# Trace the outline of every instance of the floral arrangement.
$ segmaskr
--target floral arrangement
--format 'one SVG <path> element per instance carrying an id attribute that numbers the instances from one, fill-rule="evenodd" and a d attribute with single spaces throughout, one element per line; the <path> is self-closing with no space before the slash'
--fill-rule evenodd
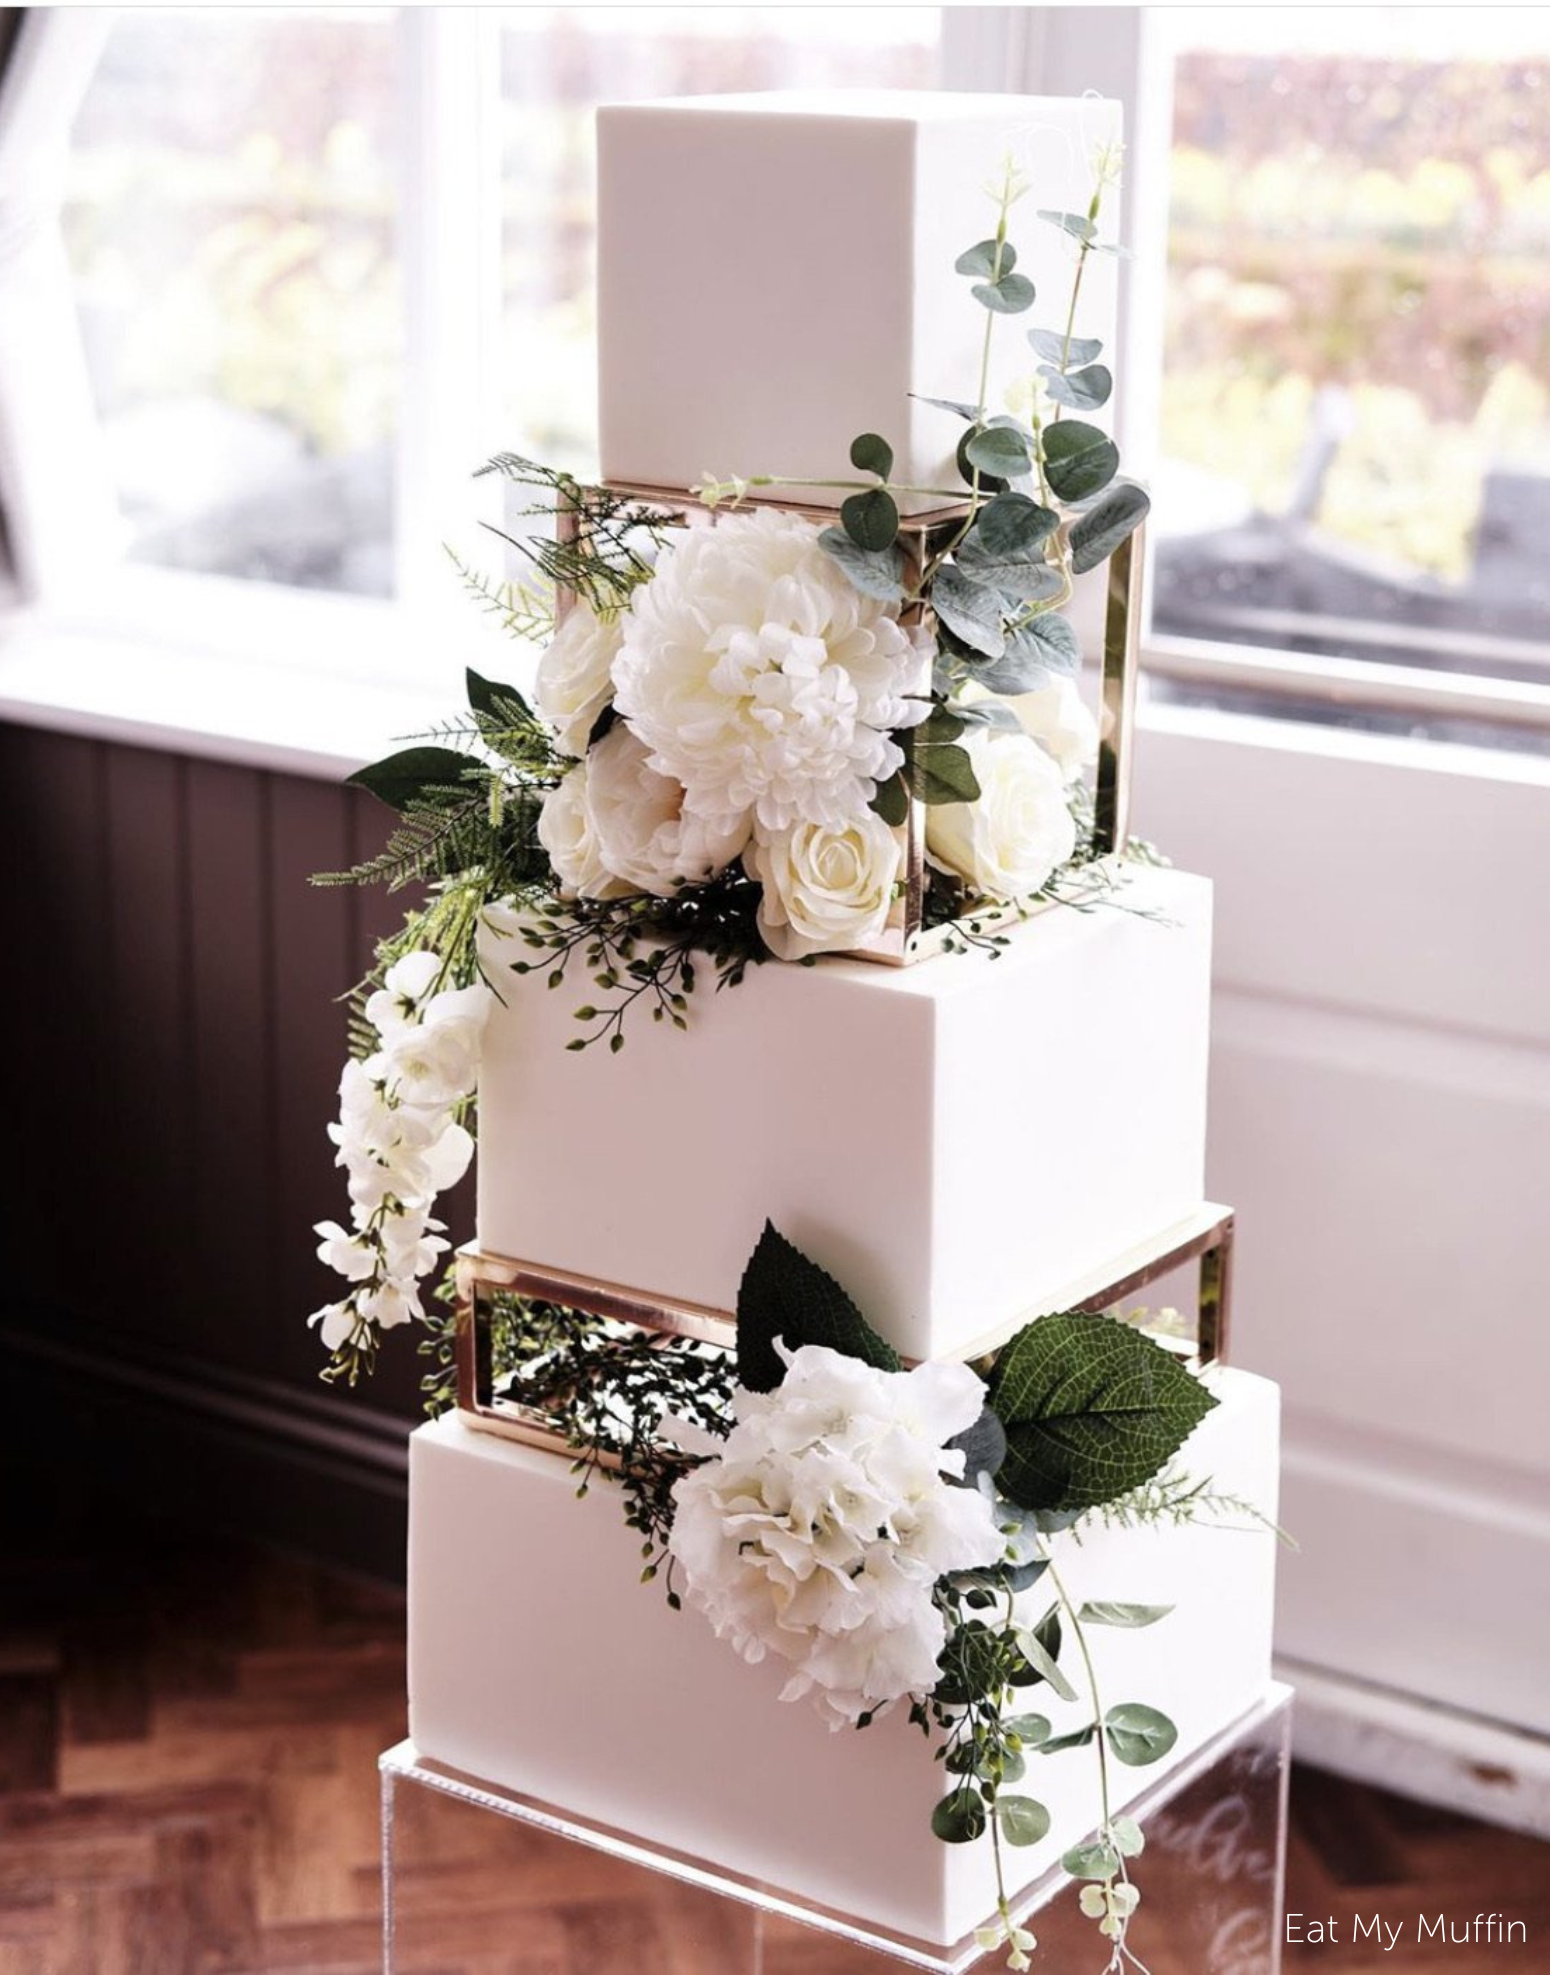
<path id="1" fill-rule="evenodd" d="M 1064 1588 L 1057 1551 L 1093 1519 L 1124 1525 L 1227 1516 L 1258 1522 L 1257 1511 L 1184 1476 L 1173 1457 L 1216 1401 L 1176 1355 L 1131 1324 L 1089 1313 L 1037 1317 L 987 1362 L 903 1364 L 835 1281 L 768 1225 L 740 1285 L 735 1357 L 708 1343 L 638 1331 L 583 1312 L 501 1296 L 494 1311 L 494 1351 L 502 1394 L 571 1445 L 583 1492 L 598 1474 L 621 1486 L 628 1523 L 643 1535 L 643 1581 L 663 1578 L 670 1604 L 695 1610 L 747 1661 L 776 1660 L 786 1675 L 782 1699 L 811 1706 L 832 1729 L 863 1728 L 898 1706 L 934 1740 L 948 1782 L 931 1822 L 945 1843 L 990 1839 L 997 1864 L 998 1916 L 977 1938 L 1023 1969 L 1035 1942 L 1011 1911 L 1001 1849 L 1040 1843 L 1052 1823 L 1030 1777 L 1045 1760 L 1088 1749 L 1098 1766 L 1102 1814 L 1096 1834 L 1062 1858 L 1110 1946 L 1109 1970 L 1141 1967 L 1125 1936 L 1140 1897 L 1131 1870 L 1144 1845 L 1138 1826 L 1112 1808 L 1112 1765 L 1142 1767 L 1169 1754 L 1177 1729 L 1156 1707 L 1101 1695 L 1086 1635 L 1090 1627 L 1146 1627 L 1164 1620 L 1170 1608 L 1112 1601 L 1076 1603 Z M 1038 1687 L 1076 1716 L 1061 1724 L 1027 1706 Z"/>

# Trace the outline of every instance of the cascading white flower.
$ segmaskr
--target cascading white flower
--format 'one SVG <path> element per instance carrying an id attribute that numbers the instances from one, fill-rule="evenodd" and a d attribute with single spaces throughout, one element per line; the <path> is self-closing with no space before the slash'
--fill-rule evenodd
<path id="1" fill-rule="evenodd" d="M 475 1088 L 481 1033 L 494 997 L 485 985 L 437 991 L 442 965 L 434 953 L 419 950 L 396 961 L 365 1008 L 382 1046 L 374 1055 L 346 1064 L 340 1083 L 340 1119 L 328 1128 L 349 1181 L 353 1230 L 330 1220 L 317 1224 L 319 1259 L 353 1285 L 346 1298 L 316 1311 L 311 1319 L 329 1351 L 369 1349 L 379 1332 L 422 1316 L 417 1286 L 448 1247 L 441 1223 L 429 1218 L 435 1196 L 466 1172 L 474 1142 L 454 1113 Z"/>
<path id="2" fill-rule="evenodd" d="M 767 832 L 805 823 L 842 824 L 867 807 L 877 787 L 903 764 L 891 733 L 926 717 L 931 645 L 924 631 L 904 629 L 883 602 L 863 596 L 819 545 L 819 530 L 799 518 L 767 509 L 727 516 L 716 525 L 688 531 L 663 551 L 654 575 L 633 593 L 613 667 L 616 706 L 648 748 L 652 767 L 683 784 L 685 812 L 726 833 L 755 820 Z"/>
<path id="3" fill-rule="evenodd" d="M 960 1484 L 965 1456 L 944 1444 L 980 1416 L 985 1388 L 967 1365 L 929 1362 L 906 1372 L 885 1372 L 819 1345 L 786 1352 L 787 1375 L 775 1391 L 734 1393 L 735 1424 L 718 1453 L 677 1483 L 670 1551 L 683 1573 L 687 1597 L 749 1662 L 774 1654 L 791 1666 L 782 1698 L 808 1698 L 832 1728 L 845 1727 L 936 1684 L 946 1625 L 931 1596 L 936 1580 L 948 1572 L 992 1565 L 1005 1545 L 985 1494 Z"/>

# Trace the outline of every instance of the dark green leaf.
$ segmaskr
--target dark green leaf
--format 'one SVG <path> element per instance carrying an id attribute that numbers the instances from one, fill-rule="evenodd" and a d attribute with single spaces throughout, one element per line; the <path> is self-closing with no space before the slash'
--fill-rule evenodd
<path id="1" fill-rule="evenodd" d="M 416 746 L 396 753 L 363 768 L 346 778 L 348 784 L 364 788 L 399 813 L 413 804 L 437 804 L 466 798 L 471 791 L 466 772 L 474 766 L 469 757 L 454 750 L 431 746 Z"/>
<path id="2" fill-rule="evenodd" d="M 1071 1509 L 1101 1505 L 1152 1478 L 1217 1402 L 1172 1354 L 1134 1328 L 1106 1317 L 1085 1313 L 1060 1313 L 1038 1318 L 1024 1328 L 998 1356 L 989 1397 L 1008 1431 L 1009 1451 L 998 1478 L 1002 1492 L 1025 1507 Z"/>
<path id="3" fill-rule="evenodd" d="M 985 1803 L 976 1789 L 966 1786 L 941 1800 L 932 1813 L 931 1828 L 936 1838 L 948 1843 L 962 1843 L 974 1841 L 983 1835 L 987 1824 Z"/>
<path id="4" fill-rule="evenodd" d="M 858 436 L 852 443 L 850 449 L 851 464 L 860 470 L 874 472 L 885 481 L 891 473 L 894 457 L 892 449 L 885 440 L 875 433 L 868 433 Z"/>
<path id="5" fill-rule="evenodd" d="M 999 657 L 1006 645 L 1003 629 L 1004 605 L 995 591 L 973 580 L 951 564 L 938 570 L 931 587 L 930 605 L 941 621 L 969 648 L 990 657 Z"/>
<path id="6" fill-rule="evenodd" d="M 958 401 L 948 400 L 916 394 L 911 394 L 918 401 L 953 414 L 972 422 L 977 422 L 981 416 L 980 410 L 977 406 Z"/>
<path id="7" fill-rule="evenodd" d="M 945 1705 L 962 1706 L 991 1694 L 1001 1683 L 1001 1654 L 996 1635 L 982 1622 L 975 1620 L 959 1626 L 950 1634 L 938 1658 L 939 1679 L 934 1697 Z"/>
<path id="8" fill-rule="evenodd" d="M 1023 1795 L 997 1796 L 995 1812 L 1003 1839 L 1014 1846 L 1028 1846 L 1040 1842 L 1048 1833 L 1051 1823 L 1051 1814 L 1043 1804 Z"/>
<path id="9" fill-rule="evenodd" d="M 1119 454 L 1113 442 L 1096 428 L 1075 420 L 1062 420 L 1043 429 L 1043 445 L 1047 477 L 1051 490 L 1064 502 L 1083 501 L 1108 484 L 1119 467 Z"/>
<path id="10" fill-rule="evenodd" d="M 902 601 L 904 594 L 902 579 L 902 558 L 896 546 L 879 552 L 867 550 L 857 546 L 843 529 L 831 526 L 823 530 L 819 537 L 819 545 L 845 572 L 856 589 L 866 595 L 888 602 Z"/>
<path id="11" fill-rule="evenodd" d="M 1010 242 L 997 243 L 994 239 L 980 242 L 959 256 L 955 264 L 955 271 L 963 276 L 990 279 L 999 274 L 1003 276 L 1010 273 L 1016 265 L 1016 253 Z M 999 251 L 999 269 L 997 258 Z"/>
<path id="12" fill-rule="evenodd" d="M 1147 1627 L 1168 1616 L 1175 1608 L 1171 1605 L 1148 1605 L 1099 1601 L 1089 1601 L 1082 1606 L 1078 1615 L 1080 1622 L 1126 1629 L 1139 1629 Z"/>
<path id="13" fill-rule="evenodd" d="M 1115 484 L 1103 498 L 1073 524 L 1070 538 L 1073 571 L 1079 574 L 1095 568 L 1110 556 L 1144 519 L 1150 508 L 1149 497 L 1143 489 L 1127 480 Z"/>
<path id="14" fill-rule="evenodd" d="M 1178 1740 L 1178 1730 L 1172 1721 L 1159 1711 L 1143 1704 L 1130 1702 L 1114 1706 L 1105 1716 L 1104 1725 L 1109 1745 L 1116 1759 L 1128 1766 L 1142 1767 L 1162 1759 L 1172 1750 Z"/>
<path id="15" fill-rule="evenodd" d="M 972 465 L 987 473 L 1003 479 L 1016 478 L 1031 471 L 1033 464 L 1033 443 L 1031 435 L 1016 425 L 990 424 L 971 434 L 965 444 L 965 455 Z"/>
<path id="16" fill-rule="evenodd" d="M 912 738 L 918 743 L 926 745 L 948 744 L 960 738 L 968 723 L 966 709 L 959 705 L 935 704 L 925 721 L 912 730 Z"/>
<path id="17" fill-rule="evenodd" d="M 913 754 L 913 785 L 915 795 L 929 806 L 979 800 L 981 790 L 969 755 L 960 746 L 943 745 L 916 749 Z"/>
<path id="18" fill-rule="evenodd" d="M 901 1364 L 895 1350 L 871 1329 L 843 1288 L 767 1222 L 741 1281 L 737 1305 L 738 1379 L 750 1391 L 771 1391 L 785 1376 L 785 1365 L 774 1346 L 780 1338 L 791 1352 L 807 1344 L 823 1345 L 887 1371 L 897 1371 Z"/>
<path id="19" fill-rule="evenodd" d="M 973 1425 L 946 1441 L 947 1449 L 960 1451 L 966 1456 L 962 1484 L 973 1487 L 981 1474 L 993 1477 L 1005 1455 L 1006 1447 L 1005 1432 L 997 1415 L 986 1405 Z"/>
<path id="20" fill-rule="evenodd" d="M 1067 619 L 1055 612 L 1045 612 L 1018 627 L 1007 639 L 1003 657 L 973 666 L 972 676 L 993 693 L 1016 694 L 1040 689 L 1056 676 L 1069 676 L 1080 667 L 1081 654 L 1075 631 Z"/>
<path id="21" fill-rule="evenodd" d="M 1059 515 L 1022 493 L 1008 492 L 998 495 L 981 508 L 968 539 L 982 552 L 993 556 L 1029 552 L 1040 548 L 1059 526 Z"/>
<path id="22" fill-rule="evenodd" d="M 1033 283 L 1020 273 L 1005 274 L 996 282 L 977 283 L 971 290 L 972 296 L 989 310 L 998 313 L 1021 313 L 1031 307 L 1035 299 L 1035 289 Z"/>
<path id="23" fill-rule="evenodd" d="M 1099 339 L 1071 337 L 1068 345 L 1063 332 L 1034 328 L 1027 331 L 1028 339 L 1036 354 L 1063 369 L 1092 363 L 1101 354 L 1103 346 Z"/>
<path id="24" fill-rule="evenodd" d="M 1112 1878 L 1118 1871 L 1121 1863 L 1118 1849 L 1100 1839 L 1072 1847 L 1061 1858 L 1062 1869 L 1074 1878 L 1098 1881 Z"/>
<path id="25" fill-rule="evenodd" d="M 1096 231 L 1095 223 L 1088 217 L 1067 212 L 1040 209 L 1038 213 L 1039 218 L 1062 229 L 1080 241 L 1092 241 Z"/>
<path id="26" fill-rule="evenodd" d="M 513 725 L 513 711 L 521 718 L 532 719 L 531 710 L 522 694 L 512 686 L 485 678 L 471 668 L 465 668 L 466 693 L 470 710 L 481 713 L 505 726 Z"/>
<path id="27" fill-rule="evenodd" d="M 1085 1747 L 1093 1741 L 1096 1731 L 1095 1724 L 1090 1723 L 1082 1728 L 1045 1741 L 1037 1745 L 1037 1753 L 1044 1755 L 1056 1754 L 1068 1749 Z"/>
<path id="28" fill-rule="evenodd" d="M 878 785 L 870 807 L 886 823 L 893 827 L 902 826 L 908 819 L 910 799 L 908 789 L 902 774 L 896 773 Z"/>
<path id="29" fill-rule="evenodd" d="M 892 496 L 882 488 L 874 488 L 847 498 L 841 505 L 841 520 L 844 531 L 854 545 L 864 551 L 875 553 L 886 552 L 894 543 L 898 533 L 899 517 L 897 506 Z"/>
<path id="30" fill-rule="evenodd" d="M 1097 409 L 1107 402 L 1112 392 L 1113 380 L 1110 371 L 1103 364 L 1095 363 L 1084 368 L 1065 373 L 1050 365 L 1040 366 L 1040 375 L 1044 378 L 1050 397 L 1062 406 L 1077 410 Z"/>

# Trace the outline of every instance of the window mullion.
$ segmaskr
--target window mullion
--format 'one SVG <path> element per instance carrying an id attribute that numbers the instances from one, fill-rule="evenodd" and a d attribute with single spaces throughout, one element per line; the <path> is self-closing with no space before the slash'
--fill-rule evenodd
<path id="1" fill-rule="evenodd" d="M 491 446 L 487 428 L 499 324 L 499 24 L 495 10 L 468 8 L 403 9 L 400 22 L 404 117 L 399 234 L 403 292 L 404 341 L 395 491 L 395 562 L 397 595 L 412 609 L 440 609 L 452 597 L 440 544 L 465 540 L 472 520 L 498 514 L 496 494 L 476 487 L 469 476 Z"/>

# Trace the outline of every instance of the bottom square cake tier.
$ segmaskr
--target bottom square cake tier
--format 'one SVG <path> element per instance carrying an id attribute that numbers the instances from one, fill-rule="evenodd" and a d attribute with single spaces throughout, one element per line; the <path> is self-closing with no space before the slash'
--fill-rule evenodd
<path id="1" fill-rule="evenodd" d="M 617 1491 L 602 1478 L 579 1500 L 569 1461 L 474 1428 L 454 1414 L 419 1429 L 411 1440 L 409 1689 L 411 1738 L 421 1756 L 878 1927 L 936 1944 L 956 1942 L 993 1913 L 995 1892 L 989 1841 L 948 1847 L 931 1834 L 930 1812 L 947 1785 L 931 1744 L 898 1708 L 863 1730 L 832 1732 L 803 1704 L 781 1702 L 782 1668 L 744 1663 L 693 1610 L 671 1611 L 658 1584 L 640 1585 L 640 1537 L 625 1526 Z M 1073 1599 L 1173 1606 L 1169 1616 L 1147 1629 L 1086 1628 L 1104 1708 L 1132 1700 L 1163 1710 L 1180 1730 L 1171 1755 L 1146 1769 L 1113 1768 L 1117 1812 L 1237 1720 L 1262 1696 L 1269 1676 L 1276 1538 L 1245 1508 L 1181 1527 L 1111 1528 L 1097 1518 L 1053 1539 L 1055 1560 Z M 1178 1464 L 1193 1478 L 1274 1520 L 1278 1455 L 1278 1390 L 1263 1379 L 1218 1367 L 1205 1375 L 1220 1403 L 1185 1445 Z M 1031 1884 L 1100 1820 L 1096 1758 L 1090 1748 L 1031 1758 L 1019 1789 L 1049 1806 L 1053 1826 L 1041 1843 L 1005 1854 L 1017 1888 Z M 1081 1725 L 1090 1712 L 1076 1672 L 1079 1702 L 1063 1704 L 1045 1684 L 1025 1691 L 1019 1703 L 1052 1718 L 1057 1734 Z M 1043 1583 L 1022 1600 L 1031 1621 L 1050 1600 Z"/>

